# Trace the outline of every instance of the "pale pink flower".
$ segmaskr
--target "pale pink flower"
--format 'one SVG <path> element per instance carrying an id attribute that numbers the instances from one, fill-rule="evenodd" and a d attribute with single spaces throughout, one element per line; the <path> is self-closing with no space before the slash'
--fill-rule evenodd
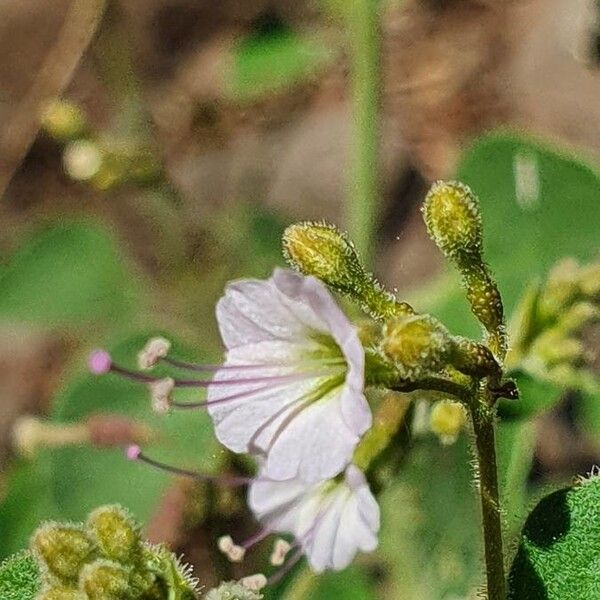
<path id="1" fill-rule="evenodd" d="M 371 426 L 372 416 L 364 395 L 364 351 L 356 331 L 323 284 L 316 278 L 303 276 L 288 270 L 277 269 L 269 280 L 243 280 L 229 284 L 217 307 L 217 320 L 227 352 L 224 367 L 216 372 L 208 391 L 208 410 L 214 421 L 218 439 L 233 452 L 250 452 L 264 457 L 264 475 L 270 479 L 283 480 L 299 477 L 307 482 L 324 481 L 340 473 L 349 462 L 360 437 Z"/>
<path id="2" fill-rule="evenodd" d="M 249 506 L 263 526 L 270 532 L 291 533 L 296 539 L 292 547 L 297 546 L 306 557 L 312 569 L 317 573 L 327 570 L 341 570 L 349 565 L 358 551 L 371 552 L 378 546 L 377 536 L 380 524 L 380 510 L 363 473 L 352 463 L 346 469 L 342 480 L 334 480 L 308 485 L 297 479 L 277 482 L 266 480 L 260 477 L 250 485 L 248 498 Z"/>

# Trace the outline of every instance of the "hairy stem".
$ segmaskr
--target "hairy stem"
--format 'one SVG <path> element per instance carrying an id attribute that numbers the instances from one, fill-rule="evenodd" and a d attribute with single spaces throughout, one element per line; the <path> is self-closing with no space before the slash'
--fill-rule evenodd
<path id="1" fill-rule="evenodd" d="M 472 396 L 470 390 L 466 387 L 453 381 L 439 377 L 429 377 L 413 382 L 400 382 L 389 387 L 390 390 L 401 392 L 409 392 L 418 390 L 442 392 L 451 395 L 464 402 L 469 402 Z"/>
<path id="2" fill-rule="evenodd" d="M 353 154 L 350 167 L 351 179 L 348 206 L 348 224 L 352 237 L 366 264 L 371 263 L 372 251 L 372 238 L 376 207 L 379 194 L 379 135 L 380 73 L 379 69 L 380 51 L 379 0 L 350 0 L 348 7 L 348 22 L 352 61 L 352 117 L 353 129 L 352 150 Z"/>
<path id="3" fill-rule="evenodd" d="M 504 567 L 503 540 L 499 496 L 495 439 L 494 418 L 492 410 L 486 401 L 487 392 L 483 391 L 478 394 L 476 406 L 472 406 L 471 412 L 475 437 L 475 442 L 479 476 L 479 490 L 481 503 L 486 567 L 488 600 L 506 600 L 506 585 Z"/>

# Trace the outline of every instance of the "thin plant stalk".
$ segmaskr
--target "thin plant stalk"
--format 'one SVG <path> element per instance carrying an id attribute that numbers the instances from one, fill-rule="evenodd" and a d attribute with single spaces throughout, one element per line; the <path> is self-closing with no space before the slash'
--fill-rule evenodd
<path id="1" fill-rule="evenodd" d="M 481 505 L 487 582 L 487 600 L 506 600 L 506 580 L 505 576 L 502 523 L 499 492 L 495 438 L 495 427 L 493 411 L 486 401 L 487 392 L 479 392 L 476 404 L 472 408 L 471 413 L 475 438 L 475 446 L 478 469 L 478 485 Z"/>
<path id="2" fill-rule="evenodd" d="M 380 67 L 380 43 L 379 0 L 351 0 L 348 5 L 348 28 L 351 51 L 351 72 L 352 126 L 350 172 L 350 185 L 347 208 L 348 227 L 357 247 L 366 263 L 371 265 L 373 252 L 373 231 L 376 220 L 375 215 L 380 192 L 379 184 L 380 98 L 381 94 Z"/>

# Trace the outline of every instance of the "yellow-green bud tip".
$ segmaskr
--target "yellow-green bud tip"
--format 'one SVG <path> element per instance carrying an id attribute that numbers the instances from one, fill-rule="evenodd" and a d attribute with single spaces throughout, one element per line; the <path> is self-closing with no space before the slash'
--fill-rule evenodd
<path id="1" fill-rule="evenodd" d="M 383 330 L 382 351 L 395 365 L 403 378 L 414 380 L 428 372 L 438 370 L 445 364 L 453 348 L 453 341 L 448 331 L 439 321 L 428 315 L 415 316 L 392 319 L 386 323 Z"/>
<path id="2" fill-rule="evenodd" d="M 44 590 L 35 600 L 87 600 L 87 599 L 84 593 L 74 588 L 58 587 L 55 587 Z"/>
<path id="3" fill-rule="evenodd" d="M 89 535 L 95 541 L 103 555 L 110 559 L 125 563 L 132 561 L 138 549 L 139 541 L 139 528 L 128 512 L 118 505 L 111 505 L 98 508 L 89 515 L 86 526 Z"/>
<path id="4" fill-rule="evenodd" d="M 113 562 L 102 559 L 98 559 L 92 563 L 87 565 L 82 569 L 79 580 L 79 584 L 81 591 L 85 593 L 90 600 L 107 600 L 110 598 L 127 598 L 130 587 L 128 571 L 123 567 Z"/>
<path id="5" fill-rule="evenodd" d="M 422 210 L 429 235 L 446 256 L 450 258 L 455 258 L 460 254 L 479 254 L 481 250 L 482 238 L 482 222 L 478 200 L 469 187 L 459 182 L 449 182 L 437 181 L 426 196 Z"/>
<path id="6" fill-rule="evenodd" d="M 84 135 L 86 128 L 86 118 L 80 107 L 73 103 L 68 101 L 58 99 L 54 99 L 46 104 L 40 115 L 40 121 L 43 128 L 52 136 L 57 139 L 62 141 L 74 139 Z"/>
<path id="7" fill-rule="evenodd" d="M 437 435 L 443 444 L 450 444 L 456 441 L 461 430 L 464 426 L 467 418 L 465 409 L 460 403 L 445 400 L 436 403 L 431 410 L 430 419 L 430 426 L 433 433 Z"/>
<path id="8" fill-rule="evenodd" d="M 94 549 L 93 543 L 77 525 L 48 523 L 41 526 L 34 534 L 31 541 L 31 550 L 41 563 L 49 572 L 62 581 L 71 581 L 77 578 L 80 569 Z"/>
<path id="9" fill-rule="evenodd" d="M 294 268 L 305 274 L 317 277 L 333 288 L 345 293 L 351 293 L 365 281 L 366 276 L 356 251 L 352 243 L 345 234 L 341 232 L 334 226 L 323 223 L 304 222 L 288 226 L 283 235 L 283 252 L 288 263 Z"/>

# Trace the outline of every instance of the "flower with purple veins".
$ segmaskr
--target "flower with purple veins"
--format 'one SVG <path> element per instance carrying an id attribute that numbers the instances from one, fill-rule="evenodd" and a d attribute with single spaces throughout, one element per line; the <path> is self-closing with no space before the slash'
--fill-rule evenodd
<path id="1" fill-rule="evenodd" d="M 308 484 L 297 478 L 285 481 L 275 481 L 266 477 L 263 469 L 253 478 L 207 475 L 184 470 L 161 463 L 145 455 L 138 446 L 130 446 L 126 452 L 128 458 L 168 472 L 190 477 L 203 481 L 207 480 L 229 486 L 248 485 L 248 505 L 263 528 L 246 540 L 238 544 L 228 535 L 222 536 L 218 541 L 219 550 L 233 562 L 242 562 L 247 552 L 258 543 L 275 534 L 290 534 L 295 539 L 291 542 L 278 537 L 275 541 L 270 563 L 280 568 L 267 578 L 259 574 L 251 577 L 252 581 L 262 581 L 260 587 L 274 584 L 284 577 L 302 557 L 306 557 L 312 569 L 318 573 L 328 570 L 341 570 L 347 567 L 359 551 L 370 552 L 377 548 L 380 523 L 380 509 L 369 487 L 364 473 L 353 464 L 348 465 L 343 475 L 323 482 Z"/>
<path id="2" fill-rule="evenodd" d="M 360 437 L 371 427 L 371 412 L 364 395 L 364 351 L 356 331 L 323 284 L 314 277 L 306 277 L 288 270 L 276 269 L 269 280 L 243 280 L 230 284 L 217 306 L 217 317 L 222 338 L 227 349 L 224 368 L 216 372 L 212 385 L 208 388 L 208 410 L 214 421 L 218 439 L 233 452 L 247 452 L 265 457 L 264 472 L 269 479 L 284 480 L 299 477 L 309 483 L 328 479 L 340 473 L 349 462 Z M 240 378 L 245 369 L 252 369 L 253 382 Z"/>

